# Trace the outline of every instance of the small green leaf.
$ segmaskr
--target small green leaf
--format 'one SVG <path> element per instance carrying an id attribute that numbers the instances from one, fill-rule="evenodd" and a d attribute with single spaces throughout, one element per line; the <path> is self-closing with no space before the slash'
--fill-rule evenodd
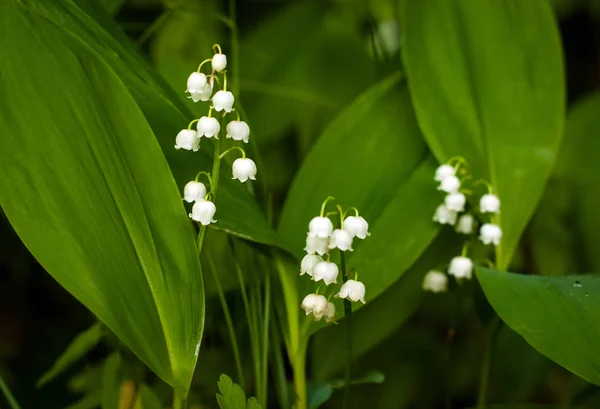
<path id="1" fill-rule="evenodd" d="M 309 383 L 308 387 L 307 394 L 308 405 L 309 409 L 316 409 L 326 402 L 330 399 L 333 393 L 333 387 L 328 383 Z"/>
<path id="2" fill-rule="evenodd" d="M 503 203 L 499 220 L 503 231 L 502 244 L 496 248 L 497 265 L 504 268 L 509 262 L 521 235 L 540 198 L 552 168 L 562 135 L 565 106 L 565 83 L 562 53 L 557 25 L 549 5 L 544 0 L 489 0 L 483 1 L 457 0 L 433 0 L 429 1 L 406 1 L 404 9 L 404 37 L 403 58 L 413 101 L 421 129 L 434 155 L 441 163 L 458 154 L 467 159 L 475 179 L 488 178 Z"/>
<path id="3" fill-rule="evenodd" d="M 237 384 L 234 383 L 229 376 L 222 374 L 219 379 L 218 386 L 220 393 L 216 395 L 218 403 L 221 409 L 246 409 L 246 398 L 243 389 Z"/>
<path id="4" fill-rule="evenodd" d="M 385 382 L 385 375 L 380 371 L 371 371 L 360 377 L 351 379 L 351 385 L 370 384 L 379 384 Z M 341 379 L 330 381 L 331 387 L 338 389 L 344 388 L 345 384 L 345 380 Z"/>
<path id="5" fill-rule="evenodd" d="M 66 409 L 95 409 L 100 407 L 102 403 L 102 392 L 99 390 L 95 390 L 88 393 L 81 399 L 65 408 Z"/>
<path id="6" fill-rule="evenodd" d="M 587 381 L 600 385 L 600 356 L 598 352 L 598 339 L 600 339 L 600 275 L 594 275 L 555 277 L 545 277 L 508 273 L 477 267 L 476 273 L 486 296 L 493 307 L 506 324 L 525 339 L 530 345 L 549 358 Z"/>
<path id="7" fill-rule="evenodd" d="M 39 388 L 59 375 L 70 366 L 82 358 L 98 344 L 103 335 L 102 325 L 100 323 L 96 323 L 86 330 L 78 334 L 69 345 L 65 351 L 61 354 L 50 369 L 45 373 L 43 375 L 37 383 Z"/>
<path id="8" fill-rule="evenodd" d="M 114 409 L 119 407 L 121 384 L 120 374 L 122 363 L 122 359 L 119 353 L 113 353 L 106 361 L 104 366 L 102 384 L 102 409 Z"/>
<path id="9" fill-rule="evenodd" d="M 247 404 L 246 408 L 249 409 L 262 409 L 262 406 L 255 397 L 250 397 L 247 402 Z"/>

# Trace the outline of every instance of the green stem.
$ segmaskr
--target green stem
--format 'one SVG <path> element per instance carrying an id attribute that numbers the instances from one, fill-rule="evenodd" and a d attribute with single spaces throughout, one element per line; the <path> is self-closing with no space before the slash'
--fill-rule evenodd
<path id="1" fill-rule="evenodd" d="M 222 138 L 217 139 L 215 138 L 214 154 L 212 174 L 212 181 L 211 186 L 212 200 L 216 205 L 218 185 L 220 170 L 221 157 L 220 157 Z M 224 122 L 225 115 L 222 115 L 221 120 L 221 129 L 224 129 Z"/>
<path id="2" fill-rule="evenodd" d="M 305 365 L 306 357 L 306 341 L 301 341 L 298 349 L 294 355 L 291 363 L 293 368 L 294 383 L 296 399 L 294 409 L 307 409 L 308 406 L 307 401 L 306 374 L 306 369 Z"/>
<path id="3" fill-rule="evenodd" d="M 268 335 L 270 321 L 271 307 L 271 283 L 270 274 L 267 272 L 265 279 L 265 294 L 263 324 L 262 367 L 262 395 L 264 399 L 262 403 L 264 409 L 266 409 L 267 405 L 268 358 L 269 342 L 269 333 Z"/>
<path id="4" fill-rule="evenodd" d="M 0 374 L 0 389 L 2 392 L 7 401 L 11 408 L 12 409 L 20 409 L 20 407 L 4 380 L 2 376 Z"/>
<path id="5" fill-rule="evenodd" d="M 276 390 L 279 402 L 281 408 L 289 408 L 290 406 L 289 400 L 288 385 L 284 363 L 283 354 L 281 343 L 281 336 L 276 326 L 271 327 L 272 347 L 272 358 L 273 356 L 272 368 L 275 380 L 275 390 Z M 276 316 L 274 320 L 279 321 Z"/>
<path id="6" fill-rule="evenodd" d="M 173 405 L 173 409 L 183 409 L 183 400 L 180 394 L 176 391 L 174 391 Z"/>
<path id="7" fill-rule="evenodd" d="M 343 303 L 344 307 L 345 325 L 346 347 L 346 354 L 345 381 L 345 385 L 343 395 L 343 401 L 342 408 L 348 408 L 351 380 L 352 343 L 352 305 L 350 300 L 344 299 Z M 345 256 L 345 252 L 340 252 L 340 260 L 342 276 L 342 279 L 344 283 L 348 280 L 346 273 Z"/>
<path id="8" fill-rule="evenodd" d="M 492 345 L 493 343 L 495 333 L 499 323 L 498 317 L 495 317 L 489 324 L 486 333 L 484 355 L 481 368 L 479 389 L 478 393 L 477 408 L 481 409 L 485 407 L 487 399 L 487 395 L 489 379 L 490 366 Z"/>
<path id="9" fill-rule="evenodd" d="M 224 313 L 226 324 L 231 340 L 235 363 L 238 374 L 238 381 L 243 390 L 244 386 L 244 376 L 237 339 L 230 311 L 217 273 L 216 272 L 216 267 L 212 258 L 209 254 L 205 254 L 209 264 L 209 268 L 216 284 L 218 296 Z"/>

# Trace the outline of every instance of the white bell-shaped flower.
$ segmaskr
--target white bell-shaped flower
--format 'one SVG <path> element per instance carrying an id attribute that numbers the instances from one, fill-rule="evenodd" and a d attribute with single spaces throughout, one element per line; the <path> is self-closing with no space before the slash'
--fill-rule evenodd
<path id="1" fill-rule="evenodd" d="M 367 231 L 369 226 L 367 221 L 361 216 L 355 217 L 357 216 L 349 216 L 345 218 L 343 225 L 344 227 L 343 229 L 349 233 L 353 237 L 357 237 L 361 239 L 364 239 L 371 234 Z"/>
<path id="2" fill-rule="evenodd" d="M 222 71 L 226 68 L 227 64 L 227 59 L 225 54 L 223 54 L 219 53 L 214 55 L 211 61 L 212 69 L 218 72 Z"/>
<path id="3" fill-rule="evenodd" d="M 243 121 L 233 120 L 228 123 L 226 127 L 227 134 L 226 137 L 231 138 L 237 141 L 242 141 L 247 144 L 249 140 L 250 129 L 247 123 Z"/>
<path id="4" fill-rule="evenodd" d="M 342 251 L 353 251 L 352 247 L 353 237 L 347 231 L 339 229 L 335 229 L 332 233 L 329 244 L 329 248 L 332 249 L 337 248 Z"/>
<path id="5" fill-rule="evenodd" d="M 327 285 L 329 285 L 333 283 L 337 283 L 337 279 L 339 272 L 338 266 L 332 262 L 323 261 L 316 264 L 313 270 L 313 281 L 317 282 L 321 280 Z"/>
<path id="6" fill-rule="evenodd" d="M 441 164 L 436 170 L 434 180 L 439 182 L 443 181 L 446 177 L 453 176 L 455 175 L 455 168 L 448 164 Z"/>
<path id="7" fill-rule="evenodd" d="M 203 88 L 202 92 L 196 94 L 192 94 L 190 97 L 192 98 L 193 102 L 204 101 L 209 101 L 211 98 L 212 91 L 212 87 L 210 83 L 207 83 Z"/>
<path id="8" fill-rule="evenodd" d="M 459 192 L 453 192 L 455 193 L 450 193 L 446 195 L 444 202 L 446 207 L 451 211 L 460 212 L 464 211 L 464 207 L 466 203 L 466 198 L 464 194 Z"/>
<path id="9" fill-rule="evenodd" d="M 324 296 L 316 294 L 308 294 L 303 300 L 300 307 L 304 309 L 307 316 L 312 313 L 316 321 L 320 320 L 327 313 L 328 307 L 328 301 Z"/>
<path id="10" fill-rule="evenodd" d="M 322 257 L 312 254 L 306 254 L 301 261 L 301 269 L 300 275 L 308 274 L 312 278 L 315 266 L 319 263 L 323 261 Z"/>
<path id="11" fill-rule="evenodd" d="M 480 235 L 479 239 L 485 244 L 488 245 L 490 244 L 499 245 L 502 237 L 502 232 L 501 228 L 497 225 L 489 223 L 481 225 L 480 231 Z"/>
<path id="12" fill-rule="evenodd" d="M 197 128 L 199 137 L 205 136 L 207 138 L 211 138 L 213 137 L 218 138 L 218 134 L 220 130 L 220 125 L 218 120 L 213 117 L 204 116 L 199 119 L 197 124 Z"/>
<path id="13" fill-rule="evenodd" d="M 312 219 L 309 224 L 309 236 L 322 238 L 331 236 L 333 229 L 333 224 L 329 218 L 325 217 L 319 217 L 319 216 Z"/>
<path id="14" fill-rule="evenodd" d="M 335 306 L 332 302 L 328 302 L 327 310 L 326 311 L 324 317 L 325 317 L 325 321 L 329 323 L 335 321 L 336 312 L 336 308 Z"/>
<path id="15" fill-rule="evenodd" d="M 456 212 L 448 209 L 445 204 L 442 204 L 437 207 L 433 217 L 433 221 L 441 224 L 445 224 L 454 225 L 456 221 L 457 216 Z"/>
<path id="16" fill-rule="evenodd" d="M 447 291 L 448 283 L 448 277 L 444 273 L 434 270 L 430 270 L 425 276 L 422 285 L 423 290 L 432 292 L 436 293 L 443 292 Z"/>
<path id="17" fill-rule="evenodd" d="M 349 299 L 354 302 L 358 302 L 359 301 L 365 304 L 365 287 L 363 283 L 355 280 L 349 279 L 341 287 L 338 293 L 334 297 L 341 298 L 345 298 Z"/>
<path id="18" fill-rule="evenodd" d="M 197 201 L 204 200 L 206 193 L 206 188 L 204 184 L 200 182 L 194 181 L 189 181 L 184 187 L 184 200 L 190 203 Z"/>
<path id="19" fill-rule="evenodd" d="M 183 129 L 177 134 L 176 139 L 175 149 L 191 150 L 195 152 L 199 150 L 200 144 L 200 139 L 196 131 L 189 129 Z"/>
<path id="20" fill-rule="evenodd" d="M 206 101 L 210 98 L 210 94 L 211 90 L 210 85 L 205 74 L 197 72 L 193 72 L 188 78 L 187 83 L 187 88 L 186 92 L 190 94 L 189 98 L 193 99 L 193 102 L 197 102 L 201 100 Z M 208 99 L 206 96 L 207 86 L 208 88 Z"/>
<path id="21" fill-rule="evenodd" d="M 312 236 L 308 233 L 306 240 L 306 247 L 303 249 L 309 254 L 314 254 L 316 253 L 322 256 L 328 252 L 329 237 L 322 237 Z"/>
<path id="22" fill-rule="evenodd" d="M 442 180 L 438 189 L 448 193 L 453 193 L 458 191 L 460 187 L 460 181 L 456 176 L 452 175 L 446 177 Z"/>
<path id="23" fill-rule="evenodd" d="M 467 257 L 461 256 L 457 256 L 452 259 L 449 265 L 448 274 L 452 275 L 458 279 L 471 279 L 472 275 L 473 263 L 471 259 Z"/>
<path id="24" fill-rule="evenodd" d="M 483 213 L 500 213 L 500 200 L 496 195 L 488 193 L 482 196 L 480 200 L 480 211 Z"/>
<path id="25" fill-rule="evenodd" d="M 220 90 L 213 95 L 212 100 L 214 108 L 217 112 L 224 111 L 228 113 L 233 110 L 234 98 L 233 94 L 229 91 Z"/>
<path id="26" fill-rule="evenodd" d="M 210 224 L 216 222 L 213 218 L 216 211 L 216 207 L 213 202 L 205 200 L 196 201 L 192 208 L 192 213 L 189 214 L 189 217 L 205 226 Z"/>
<path id="27" fill-rule="evenodd" d="M 462 234 L 472 234 L 475 222 L 475 221 L 474 217 L 470 214 L 466 214 L 464 215 L 463 215 L 459 218 L 455 228 L 456 232 Z"/>
<path id="28" fill-rule="evenodd" d="M 238 179 L 241 183 L 245 182 L 249 179 L 256 180 L 256 176 L 257 170 L 256 165 L 252 159 L 246 158 L 238 158 L 233 162 L 232 167 L 232 179 Z"/>

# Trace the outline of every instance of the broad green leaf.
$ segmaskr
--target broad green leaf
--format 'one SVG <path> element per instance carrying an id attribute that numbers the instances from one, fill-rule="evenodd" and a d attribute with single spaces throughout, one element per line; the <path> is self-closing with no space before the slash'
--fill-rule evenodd
<path id="1" fill-rule="evenodd" d="M 543 277 L 508 273 L 482 268 L 476 268 L 477 276 L 488 300 L 505 323 L 541 353 L 587 381 L 600 385 L 600 357 L 597 352 L 597 346 L 600 333 L 598 322 L 600 315 L 600 302 L 598 298 L 600 291 L 600 276 L 596 275 L 558 277 Z"/>
<path id="2" fill-rule="evenodd" d="M 0 62 L 0 95 L 9 102 L 0 108 L 0 122 L 5 133 L 0 142 L 0 204 L 19 236 L 38 261 L 56 280 L 102 320 L 143 361 L 164 380 L 183 392 L 187 391 L 196 362 L 196 354 L 202 331 L 204 310 L 201 272 L 193 234 L 173 178 L 149 125 L 125 86 L 106 63 L 86 45 L 75 41 L 59 27 L 12 0 L 3 4 L 0 14 L 0 33 L 19 38 L 4 45 Z"/>
<path id="3" fill-rule="evenodd" d="M 557 183 L 561 183 L 565 192 L 563 201 L 569 201 L 571 216 L 568 220 L 572 230 L 571 234 L 576 236 L 574 241 L 577 252 L 572 252 L 576 257 L 582 253 L 580 246 L 583 245 L 584 258 L 591 264 L 586 268 L 596 272 L 600 272 L 600 255 L 597 250 L 600 243 L 600 217 L 597 210 L 600 205 L 600 183 L 597 176 L 598 170 L 597 158 L 600 153 L 600 144 L 596 136 L 600 131 L 600 93 L 595 93 L 573 105 L 568 115 L 565 130 L 565 135 L 555 171 Z"/>
<path id="4" fill-rule="evenodd" d="M 103 335 L 102 325 L 100 323 L 96 323 L 86 330 L 78 334 L 67 348 L 58 358 L 51 368 L 45 373 L 43 375 L 37 383 L 38 387 L 42 386 L 52 380 L 70 366 L 82 358 L 96 346 L 102 337 Z"/>
<path id="5" fill-rule="evenodd" d="M 435 0 L 427 2 L 405 1 L 403 58 L 418 120 L 428 144 L 439 161 L 443 162 L 456 155 L 466 157 L 476 178 L 488 178 L 502 201 L 502 210 L 499 219 L 503 232 L 502 245 L 497 248 L 497 265 L 503 268 L 509 263 L 520 236 L 540 198 L 554 161 L 562 133 L 565 99 L 564 75 L 559 35 L 550 7 L 544 0 L 486 0 L 474 2 L 467 0 Z"/>
<path id="6" fill-rule="evenodd" d="M 102 384 L 102 409 L 114 409 L 119 407 L 121 384 L 121 375 L 120 375 L 122 364 L 122 359 L 119 353 L 113 353 L 106 361 L 104 366 Z"/>
<path id="7" fill-rule="evenodd" d="M 38 2 L 34 0 L 22 0 L 29 12 L 53 24 L 62 31 L 64 35 L 81 44 L 91 53 L 108 64 L 132 95 L 151 127 L 162 149 L 181 192 L 185 183 L 193 179 L 199 170 L 210 171 L 212 166 L 212 144 L 204 143 L 201 150 L 195 153 L 178 151 L 173 148 L 176 133 L 187 126 L 194 116 L 184 103 L 148 64 L 114 21 L 92 0 L 60 0 L 48 2 Z M 237 181 L 230 180 L 230 170 L 225 162 L 221 171 L 222 176 L 217 203 L 218 212 L 216 216 L 218 222 L 210 227 L 247 239 L 277 246 L 280 240 L 265 219 L 255 200 L 245 187 Z M 181 78 L 181 93 L 183 94 L 188 73 Z M 197 67 L 190 67 L 190 73 Z M 212 52 L 208 48 L 207 55 Z"/>
<path id="8" fill-rule="evenodd" d="M 356 206 L 370 224 L 371 236 L 364 241 L 354 240 L 355 251 L 349 255 L 348 266 L 356 268 L 367 289 L 367 300 L 372 300 L 399 278 L 429 244 L 438 231 L 431 218 L 436 205 L 441 200 L 432 179 L 435 167 L 433 160 L 429 157 L 416 125 L 408 93 L 399 76 L 395 75 L 383 81 L 363 94 L 348 108 L 334 120 L 317 142 L 305 160 L 288 195 L 279 226 L 279 232 L 291 246 L 298 258 L 302 256 L 309 220 L 318 214 L 321 202 L 331 194 L 345 207 Z M 298 291 L 303 294 L 310 281 L 298 276 Z M 343 309 L 340 302 L 337 309 L 340 317 Z"/>

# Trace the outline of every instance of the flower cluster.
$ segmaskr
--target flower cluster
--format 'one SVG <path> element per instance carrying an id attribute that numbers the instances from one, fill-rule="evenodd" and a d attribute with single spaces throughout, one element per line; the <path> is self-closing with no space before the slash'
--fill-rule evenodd
<path id="1" fill-rule="evenodd" d="M 439 184 L 437 189 L 445 193 L 444 201 L 436 208 L 433 218 L 434 222 L 454 226 L 455 231 L 461 235 L 472 236 L 480 225 L 478 239 L 485 245 L 499 245 L 502 237 L 502 231 L 499 225 L 495 223 L 495 217 L 500 211 L 500 199 L 494 194 L 490 183 L 483 180 L 478 180 L 470 186 L 464 186 L 472 179 L 466 167 L 466 161 L 459 156 L 436 168 L 434 179 Z M 463 248 L 462 254 L 453 258 L 449 264 L 447 272 L 458 280 L 472 279 L 473 262 L 467 255 L 467 247 L 471 243 L 467 242 Z M 425 291 L 442 292 L 447 291 L 448 279 L 445 274 L 437 270 L 432 270 L 426 274 L 422 286 Z M 474 194 L 474 188 L 481 183 L 487 187 L 487 192 L 477 199 Z"/>
<path id="2" fill-rule="evenodd" d="M 232 92 L 227 90 L 227 56 L 221 52 L 221 48 L 218 44 L 213 46 L 214 55 L 200 64 L 197 70 L 190 75 L 187 81 L 187 92 L 194 103 L 201 101 L 211 101 L 207 115 L 191 121 L 187 128 L 180 131 L 176 136 L 175 149 L 181 149 L 195 152 L 199 150 L 202 137 L 215 140 L 215 159 L 214 169 L 219 169 L 220 160 L 229 152 L 237 150 L 241 153 L 242 157 L 235 160 L 232 165 L 232 178 L 243 182 L 256 179 L 257 167 L 253 160 L 246 158 L 245 152 L 242 148 L 235 146 L 220 154 L 220 147 L 219 134 L 228 114 L 235 112 L 238 118 L 229 121 L 226 126 L 226 138 L 247 143 L 249 142 L 250 129 L 247 123 L 241 120 L 238 112 L 234 108 L 235 98 Z M 214 170 L 212 174 L 202 171 L 197 174 L 194 180 L 187 183 L 184 188 L 184 200 L 190 203 L 194 203 L 189 217 L 205 226 L 216 221 L 214 217 L 216 210 L 215 201 L 218 172 Z M 207 192 L 206 186 L 197 179 L 204 174 L 210 185 L 210 191 Z M 202 72 L 203 65 L 210 62 L 211 66 L 210 75 Z M 213 93 L 216 87 L 222 82 L 223 88 Z M 221 113 L 220 118 L 213 116 L 213 112 Z M 191 129 L 195 123 L 197 129 Z"/>
<path id="3" fill-rule="evenodd" d="M 340 270 L 337 264 L 331 261 L 331 252 L 339 249 L 342 260 L 346 251 L 353 251 L 352 245 L 355 238 L 364 239 L 370 235 L 367 222 L 358 212 L 356 208 L 348 209 L 354 211 L 354 215 L 348 216 L 338 204 L 336 212 L 325 213 L 326 204 L 335 198 L 329 197 L 322 204 L 320 215 L 312 219 L 309 224 L 309 230 L 307 234 L 305 251 L 307 252 L 301 262 L 300 275 L 308 274 L 315 282 L 322 281 L 325 286 L 338 285 L 338 277 Z M 312 313 L 316 321 L 325 318 L 326 322 L 333 322 L 335 318 L 335 305 L 330 301 L 331 297 L 344 298 L 352 301 L 365 303 L 365 285 L 358 280 L 358 276 L 355 271 L 354 279 L 346 279 L 348 272 L 342 271 L 343 283 L 337 292 L 331 293 L 328 298 L 319 294 L 320 286 L 315 293 L 308 294 L 302 302 L 301 306 L 308 315 Z M 334 225 L 329 216 L 339 215 L 340 227 L 334 229 Z M 345 266 L 343 261 L 341 267 Z"/>

